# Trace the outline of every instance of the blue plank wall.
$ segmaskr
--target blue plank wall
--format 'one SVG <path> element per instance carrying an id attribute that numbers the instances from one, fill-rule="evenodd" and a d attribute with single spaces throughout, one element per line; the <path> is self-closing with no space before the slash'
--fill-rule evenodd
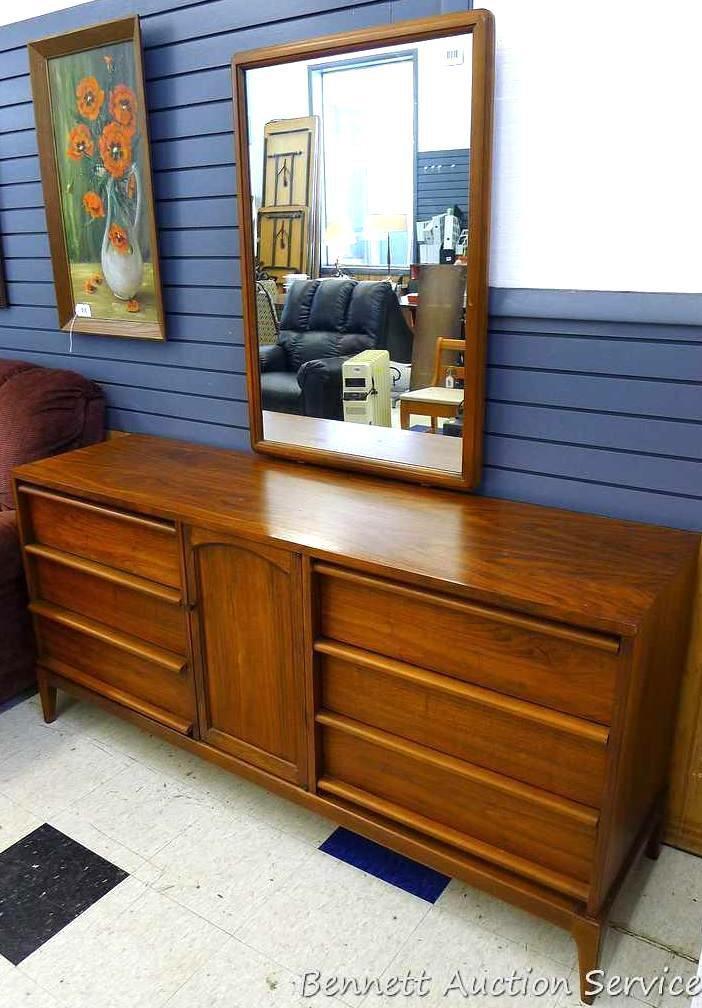
<path id="1" fill-rule="evenodd" d="M 234 0 L 134 0 L 142 21 L 168 336 L 167 345 L 76 336 L 70 358 L 68 336 L 58 330 L 43 207 L 25 42 L 131 12 L 121 0 L 97 0 L 89 4 L 0 29 L 0 224 L 11 308 L 0 312 L 0 355 L 74 368 L 104 384 L 110 403 L 110 426 L 232 447 L 247 446 L 247 430 L 229 60 L 235 50 L 458 9 L 461 0 L 270 0 L 265 4 Z M 484 493 L 702 530 L 702 315 L 699 297 L 662 298 L 655 295 L 591 295 L 562 292 L 493 290 L 492 301 Z"/>

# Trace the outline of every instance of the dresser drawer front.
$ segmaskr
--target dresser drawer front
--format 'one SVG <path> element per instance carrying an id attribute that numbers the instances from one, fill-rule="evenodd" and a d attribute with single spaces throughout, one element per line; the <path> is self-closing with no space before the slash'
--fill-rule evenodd
<path id="1" fill-rule="evenodd" d="M 348 644 L 590 720 L 609 725 L 612 717 L 616 680 L 620 659 L 616 639 L 577 631 L 473 604 L 318 565 L 319 636 Z"/>
<path id="2" fill-rule="evenodd" d="M 575 810 L 572 817 L 558 809 L 556 802 L 541 804 L 527 798 L 516 787 L 512 793 L 466 775 L 456 761 L 434 759 L 432 754 L 389 736 L 334 724 L 337 719 L 322 714 L 323 780 L 319 783 L 324 791 L 324 781 L 338 781 L 406 809 L 410 817 L 414 814 L 494 848 L 497 859 L 502 851 L 509 867 L 509 857 L 525 860 L 570 880 L 586 884 L 590 878 L 594 847 L 596 818 L 591 822 L 581 821 Z"/>
<path id="3" fill-rule="evenodd" d="M 35 571 L 34 582 L 38 599 L 82 615 L 181 655 L 187 655 L 185 611 L 175 598 L 169 599 L 168 592 L 177 597 L 175 590 L 162 590 L 163 594 L 156 592 L 160 586 L 153 585 L 153 591 L 145 581 L 144 588 L 136 587 L 137 579 L 121 578 L 110 570 L 69 555 L 57 554 L 58 558 L 33 553 L 31 545 L 28 552 Z"/>
<path id="4" fill-rule="evenodd" d="M 332 652 L 319 654 L 321 704 L 323 708 L 485 768 L 594 807 L 600 806 L 604 779 L 607 737 L 607 729 L 471 686 L 450 678 L 362 653 L 342 657 L 333 653 L 339 647 L 322 642 L 318 647 Z"/>
<path id="5" fill-rule="evenodd" d="M 29 527 L 35 541 L 179 589 L 181 581 L 178 547 L 175 525 L 63 497 L 55 494 L 24 487 L 20 491 L 21 499 L 25 501 L 30 518 Z"/>
<path id="6" fill-rule="evenodd" d="M 109 697 L 111 689 L 120 694 L 120 702 L 139 710 L 141 700 L 154 710 L 144 712 L 168 724 L 170 715 L 182 723 L 182 731 L 189 732 L 195 720 L 195 701 L 191 674 L 183 662 L 179 671 L 175 659 L 170 669 L 150 658 L 129 652 L 123 646 L 38 615 L 36 621 L 41 662 L 47 660 L 51 663 L 60 663 L 60 673 L 70 680 L 75 669 L 77 682 Z M 58 666 L 50 664 L 55 671 Z M 95 683 L 87 682 L 85 676 Z"/>

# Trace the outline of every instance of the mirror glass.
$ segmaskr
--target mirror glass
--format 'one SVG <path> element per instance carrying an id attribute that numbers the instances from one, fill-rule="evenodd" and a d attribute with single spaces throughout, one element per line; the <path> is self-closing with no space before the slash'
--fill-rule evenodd
<path id="1" fill-rule="evenodd" d="M 246 70 L 245 83 L 253 246 L 257 355 L 264 440 L 455 474 L 463 472 L 463 408 L 466 379 L 466 303 L 471 112 L 472 35 L 464 34 Z"/>

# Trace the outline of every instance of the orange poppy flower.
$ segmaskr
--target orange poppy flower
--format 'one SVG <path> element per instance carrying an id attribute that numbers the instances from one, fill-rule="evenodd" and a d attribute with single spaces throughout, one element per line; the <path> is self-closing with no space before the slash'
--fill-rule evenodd
<path id="1" fill-rule="evenodd" d="M 96 291 L 96 287 L 91 277 L 84 282 L 84 288 L 85 292 L 91 294 Z"/>
<path id="2" fill-rule="evenodd" d="M 122 126 L 132 136 L 136 129 L 136 118 L 137 110 L 136 97 L 133 91 L 124 84 L 119 84 L 111 91 L 109 102 L 110 112 L 114 120 Z"/>
<path id="3" fill-rule="evenodd" d="M 129 133 L 119 123 L 111 122 L 105 126 L 99 141 L 99 149 L 105 168 L 115 178 L 123 177 L 132 160 L 131 142 Z"/>
<path id="4" fill-rule="evenodd" d="M 94 152 L 94 144 L 92 136 L 88 127 L 83 124 L 78 124 L 71 129 L 69 134 L 67 152 L 67 156 L 73 160 L 79 161 L 84 157 L 91 157 Z"/>
<path id="5" fill-rule="evenodd" d="M 127 311 L 132 313 L 136 313 L 140 311 L 140 302 L 136 299 L 132 299 L 127 302 Z"/>
<path id="6" fill-rule="evenodd" d="M 100 87 L 96 78 L 92 76 L 88 76 L 81 79 L 76 88 L 77 107 L 80 114 L 87 119 L 91 121 L 95 120 L 99 114 L 104 101 L 105 95 Z"/>
<path id="7" fill-rule="evenodd" d="M 110 242 L 119 254 L 127 254 L 129 250 L 129 239 L 125 230 L 117 224 L 112 224 L 109 229 L 108 236 Z"/>
<path id="8" fill-rule="evenodd" d="M 92 219 L 101 218 L 105 216 L 105 211 L 103 202 L 100 196 L 93 191 L 88 191 L 83 197 L 83 205 L 86 211 Z"/>
<path id="9" fill-rule="evenodd" d="M 101 274 L 97 273 L 92 276 L 92 282 L 96 285 L 101 285 L 103 281 L 103 278 Z"/>

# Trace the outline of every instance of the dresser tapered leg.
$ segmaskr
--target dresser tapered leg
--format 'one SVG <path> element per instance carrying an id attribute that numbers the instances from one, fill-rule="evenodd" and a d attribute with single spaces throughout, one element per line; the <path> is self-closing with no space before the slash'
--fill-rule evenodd
<path id="1" fill-rule="evenodd" d="M 578 950 L 580 985 L 580 998 L 586 1004 L 593 1004 L 594 995 L 586 992 L 592 988 L 587 979 L 588 972 L 598 969 L 603 927 L 600 921 L 584 917 L 574 919 L 572 926 L 572 933 Z"/>
<path id="2" fill-rule="evenodd" d="M 650 835 L 645 848 L 645 853 L 648 858 L 654 860 L 658 860 L 661 852 L 664 828 L 664 819 L 662 814 L 658 819 Z"/>
<path id="3" fill-rule="evenodd" d="M 46 675 L 40 668 L 37 673 L 38 685 L 44 720 L 48 724 L 56 720 L 57 693 L 57 689 L 48 683 Z"/>

